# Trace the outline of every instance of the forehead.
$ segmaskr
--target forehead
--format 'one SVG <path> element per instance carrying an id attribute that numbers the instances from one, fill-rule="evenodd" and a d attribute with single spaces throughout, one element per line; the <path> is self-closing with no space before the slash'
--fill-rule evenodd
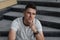
<path id="1" fill-rule="evenodd" d="M 36 9 L 30 8 L 26 9 L 27 12 L 32 12 L 36 13 Z"/>

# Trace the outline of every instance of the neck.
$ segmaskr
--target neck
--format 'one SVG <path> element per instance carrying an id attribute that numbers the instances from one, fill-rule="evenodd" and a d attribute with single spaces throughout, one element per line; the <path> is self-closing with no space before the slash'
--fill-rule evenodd
<path id="1" fill-rule="evenodd" d="M 25 18 L 23 16 L 23 23 L 25 26 L 29 26 Z"/>

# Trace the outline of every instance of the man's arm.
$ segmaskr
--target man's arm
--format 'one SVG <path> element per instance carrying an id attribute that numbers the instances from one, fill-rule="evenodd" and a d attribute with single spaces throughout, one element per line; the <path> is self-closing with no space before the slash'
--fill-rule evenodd
<path id="1" fill-rule="evenodd" d="M 42 31 L 41 33 L 39 33 L 35 34 L 36 40 L 44 40 L 44 36 Z"/>
<path id="2" fill-rule="evenodd" d="M 16 36 L 16 31 L 11 29 L 9 33 L 8 40 L 15 40 Z"/>
<path id="3" fill-rule="evenodd" d="M 30 28 L 31 28 L 33 32 L 35 37 L 36 37 L 36 40 L 44 40 L 44 36 L 42 31 L 41 31 L 37 33 L 38 29 L 37 31 L 36 27 L 34 23 L 32 23 L 30 24 Z"/>
<path id="4" fill-rule="evenodd" d="M 31 26 L 33 27 L 31 28 L 33 32 L 35 37 L 36 37 L 36 40 L 44 40 L 44 37 L 43 32 L 38 32 L 37 34 L 37 28 L 36 30 L 35 26 Z"/>

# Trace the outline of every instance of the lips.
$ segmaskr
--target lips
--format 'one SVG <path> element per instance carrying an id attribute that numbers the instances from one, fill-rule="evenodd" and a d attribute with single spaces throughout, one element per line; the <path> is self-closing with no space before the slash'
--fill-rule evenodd
<path id="1" fill-rule="evenodd" d="M 32 20 L 32 18 L 28 18 L 31 20 Z"/>

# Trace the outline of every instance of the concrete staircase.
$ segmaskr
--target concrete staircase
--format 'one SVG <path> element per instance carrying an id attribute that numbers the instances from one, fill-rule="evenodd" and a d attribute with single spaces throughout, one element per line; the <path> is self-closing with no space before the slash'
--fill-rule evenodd
<path id="1" fill-rule="evenodd" d="M 45 40 L 60 40 L 60 37 L 45 37 Z M 6 37 L 0 37 L 0 40 L 8 40 L 8 38 Z"/>
<path id="2" fill-rule="evenodd" d="M 2 20 L 0 20 L 0 26 L 1 24 L 0 31 L 0 39 L 3 40 L 8 40 L 8 34 L 10 29 L 11 23 L 12 21 L 18 17 L 22 17 L 23 15 L 23 11 L 26 5 L 26 4 L 31 3 L 35 3 L 37 8 L 37 13 L 36 18 L 37 18 L 41 21 L 43 28 L 42 26 L 45 38 L 45 40 L 60 40 L 60 5 L 59 7 L 60 3 L 55 1 L 54 3 L 54 1 L 52 2 L 39 1 L 33 0 L 35 1 L 23 1 L 25 0 L 22 1 L 18 0 L 18 2 L 17 0 L 18 4 L 11 7 L 10 11 L 3 14 L 2 16 Z"/>

